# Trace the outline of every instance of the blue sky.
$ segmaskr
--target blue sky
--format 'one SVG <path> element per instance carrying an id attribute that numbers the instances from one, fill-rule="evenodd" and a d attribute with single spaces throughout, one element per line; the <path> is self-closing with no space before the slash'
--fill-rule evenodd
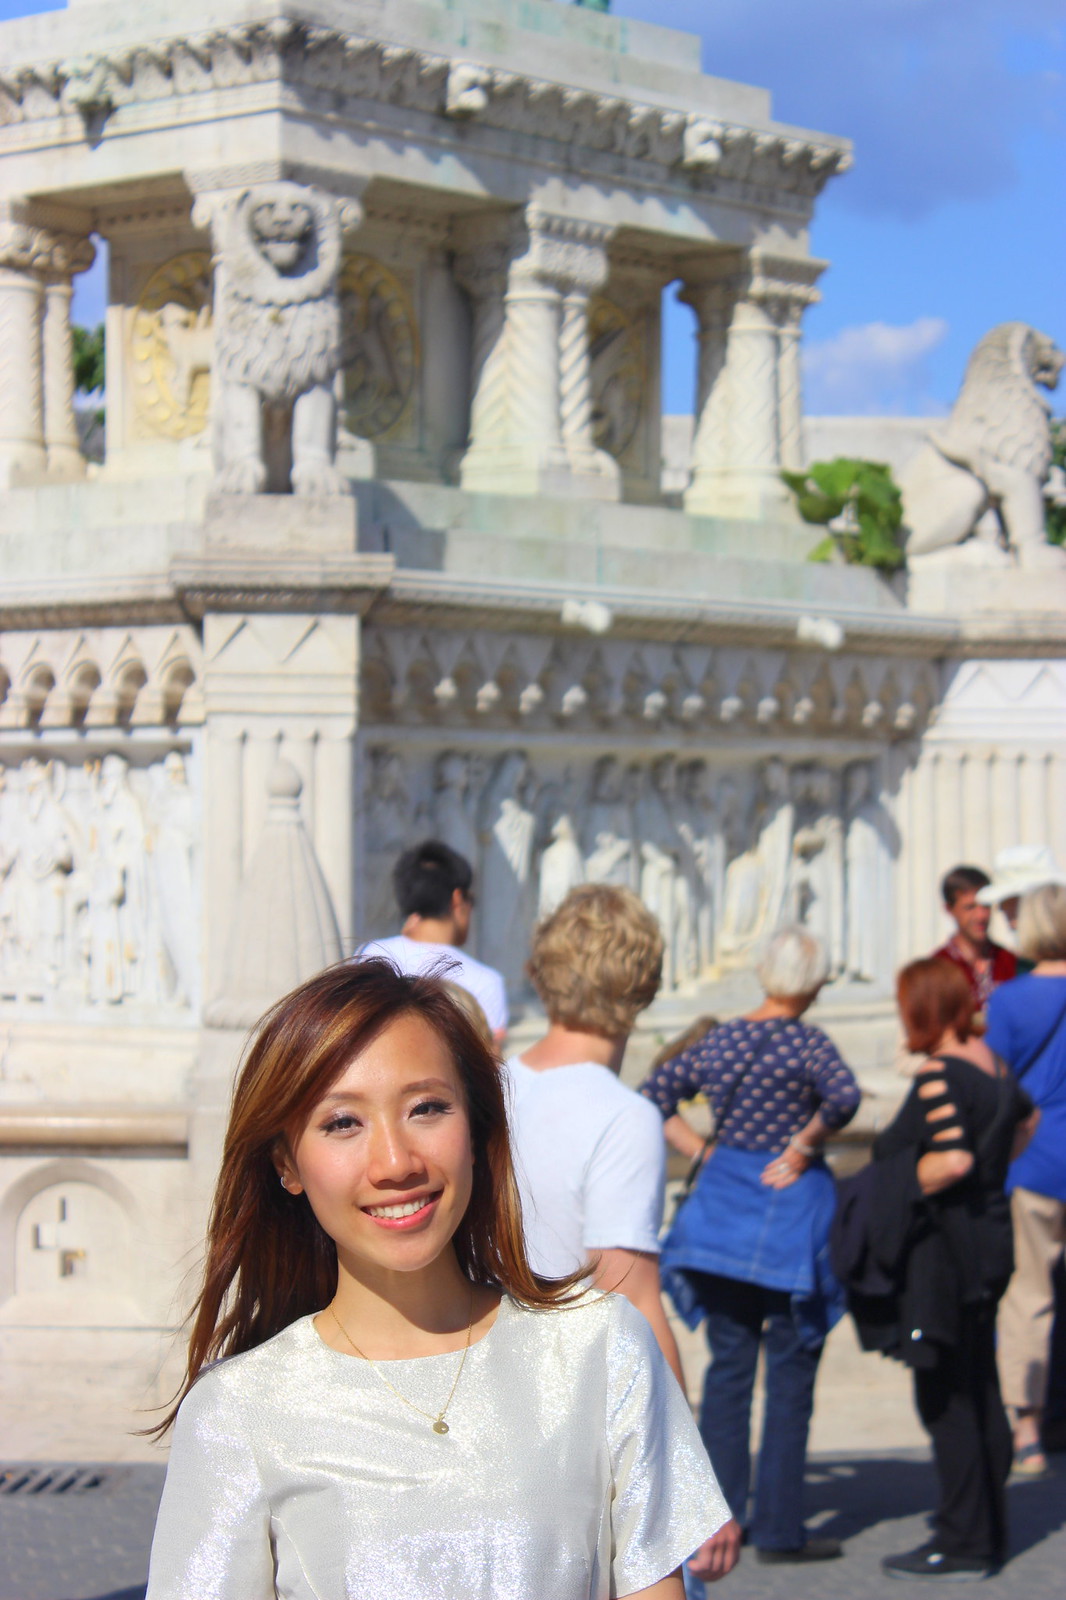
<path id="1" fill-rule="evenodd" d="M 701 34 L 705 71 L 771 88 L 776 119 L 850 137 L 856 149 L 853 171 L 831 182 L 819 202 L 812 237 L 813 253 L 833 263 L 821 282 L 823 302 L 806 317 L 808 411 L 921 414 L 949 408 L 971 349 L 987 330 L 1004 319 L 1029 321 L 1066 346 L 1066 4 L 1059 0 L 786 0 L 614 0 L 614 12 Z M 666 409 L 691 409 L 689 344 L 683 308 L 671 318 L 665 377 Z M 1066 394 L 1060 392 L 1055 409 L 1066 411 Z"/>
<path id="2" fill-rule="evenodd" d="M 807 405 L 810 412 L 925 413 L 949 408 L 972 346 L 997 321 L 1024 319 L 1066 344 L 1066 0 L 840 0 L 614 0 L 614 12 L 701 34 L 705 71 L 770 87 L 778 120 L 848 136 L 855 142 L 855 168 L 831 182 L 818 204 L 812 250 L 833 263 L 822 280 L 823 303 L 807 315 Z M 675 305 L 668 315 L 663 397 L 667 411 L 691 410 L 693 366 L 691 311 Z M 89 274 L 78 300 L 84 319 L 99 313 L 100 274 Z M 0 19 L 56 7 L 40 0 L 0 0 Z"/>

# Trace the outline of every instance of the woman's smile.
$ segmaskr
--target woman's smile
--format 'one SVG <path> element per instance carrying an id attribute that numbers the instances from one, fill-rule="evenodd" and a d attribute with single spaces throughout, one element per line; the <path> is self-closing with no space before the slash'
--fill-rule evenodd
<path id="1" fill-rule="evenodd" d="M 361 1207 L 365 1212 L 377 1222 L 392 1229 L 405 1229 L 419 1226 L 428 1220 L 443 1191 L 438 1191 L 430 1195 L 419 1198 L 405 1200 L 389 1204 L 379 1204 Z"/>

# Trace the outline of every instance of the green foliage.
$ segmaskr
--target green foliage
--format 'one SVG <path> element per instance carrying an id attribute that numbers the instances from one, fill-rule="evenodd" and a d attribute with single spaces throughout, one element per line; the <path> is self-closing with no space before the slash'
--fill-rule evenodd
<path id="1" fill-rule="evenodd" d="M 74 324 L 73 329 L 73 363 L 76 392 L 88 394 L 103 390 L 105 385 L 105 334 L 103 324 L 90 329 Z"/>
<path id="2" fill-rule="evenodd" d="M 1066 546 L 1066 498 L 1060 503 L 1048 503 L 1046 515 L 1046 527 L 1048 542 L 1055 545 Z M 1066 418 L 1052 419 L 1051 432 L 1053 452 L 1052 457 L 1053 464 L 1066 472 Z"/>
<path id="3" fill-rule="evenodd" d="M 782 472 L 781 476 L 795 496 L 800 516 L 807 522 L 820 525 L 836 524 L 810 554 L 811 561 L 826 562 L 839 556 L 846 562 L 894 572 L 906 561 L 899 537 L 902 515 L 902 498 L 887 465 L 841 457 L 828 462 L 813 463 L 805 473 Z"/>

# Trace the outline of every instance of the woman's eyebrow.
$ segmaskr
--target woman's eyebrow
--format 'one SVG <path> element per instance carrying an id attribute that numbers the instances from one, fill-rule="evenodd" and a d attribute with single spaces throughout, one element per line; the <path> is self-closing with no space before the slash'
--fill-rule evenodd
<path id="1" fill-rule="evenodd" d="M 399 1092 L 403 1094 L 425 1092 L 431 1090 L 443 1090 L 450 1094 L 456 1093 L 455 1085 L 443 1079 L 434 1077 L 405 1084 Z M 357 1090 L 335 1091 L 323 1097 L 319 1103 L 323 1105 L 349 1101 L 358 1101 L 368 1097 Z"/>

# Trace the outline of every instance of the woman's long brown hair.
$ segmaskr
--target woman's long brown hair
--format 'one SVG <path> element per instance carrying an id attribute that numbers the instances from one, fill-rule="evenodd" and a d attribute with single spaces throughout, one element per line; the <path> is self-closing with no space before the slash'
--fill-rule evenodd
<path id="1" fill-rule="evenodd" d="M 206 1364 L 258 1346 L 302 1316 L 321 1310 L 335 1293 L 338 1267 L 335 1244 L 318 1224 L 305 1195 L 293 1196 L 281 1187 L 273 1156 L 284 1139 L 299 1135 L 313 1109 L 345 1069 L 385 1028 L 402 1016 L 415 1013 L 437 1033 L 454 1059 L 463 1085 L 475 1159 L 471 1200 L 452 1242 L 462 1271 L 472 1283 L 497 1287 L 525 1305 L 544 1309 L 567 1303 L 582 1275 L 550 1281 L 534 1275 L 525 1254 L 518 1193 L 513 1171 L 499 1061 L 437 977 L 403 975 L 384 960 L 342 963 L 322 972 L 279 1001 L 258 1024 L 237 1079 L 207 1236 L 203 1284 L 194 1308 L 185 1377 L 177 1401 L 162 1422 L 148 1432 L 159 1438 L 172 1426 L 179 1405 Z"/>

